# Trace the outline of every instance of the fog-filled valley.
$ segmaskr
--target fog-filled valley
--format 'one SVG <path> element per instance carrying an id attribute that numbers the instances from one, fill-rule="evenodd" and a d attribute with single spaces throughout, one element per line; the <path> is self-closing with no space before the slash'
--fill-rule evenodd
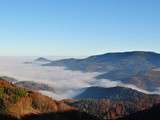
<path id="1" fill-rule="evenodd" d="M 55 93 L 46 91 L 40 91 L 43 93 L 55 98 L 64 98 L 72 96 L 74 93 L 72 92 L 79 89 L 77 88 L 87 87 L 90 85 L 90 81 L 91 83 L 94 79 L 94 77 L 99 73 L 89 73 L 75 72 L 67 70 L 66 70 L 62 67 L 44 67 L 39 63 L 37 63 L 25 64 L 26 61 L 35 61 L 33 60 L 37 58 L 35 57 L 1 57 L 0 66 L 0 76 L 5 76 L 13 78 L 17 80 L 18 81 L 33 81 L 37 83 L 41 83 L 46 84 L 55 89 Z"/>
<path id="2" fill-rule="evenodd" d="M 110 87 L 120 86 L 129 87 L 146 93 L 152 93 L 144 90 L 143 90 L 131 84 L 124 84 L 119 81 L 114 81 L 106 79 L 96 79 L 96 76 L 103 74 L 99 72 L 86 72 L 67 70 L 65 67 L 61 66 L 62 67 L 54 66 L 43 66 L 41 65 L 45 63 L 45 61 L 34 61 L 38 58 L 36 57 L 0 57 L 0 76 L 5 76 L 13 78 L 17 80 L 16 84 L 20 81 L 30 81 L 34 82 L 38 84 L 42 84 L 46 85 L 52 89 L 53 87 L 53 91 L 49 91 L 48 89 L 36 89 L 39 91 L 44 94 L 54 98 L 54 99 L 58 99 L 71 98 L 75 96 L 84 91 L 84 87 L 85 88 L 93 86 Z M 154 92 L 151 92 L 153 93 L 159 93 L 158 90 Z M 54 56 L 53 58 L 52 56 L 51 60 L 55 60 Z M 33 84 L 32 87 L 36 87 Z"/>
<path id="3" fill-rule="evenodd" d="M 160 120 L 160 33 L 160 0 L 0 0 L 0 91 L 0 120 Z"/>
<path id="4" fill-rule="evenodd" d="M 63 67 L 57 67 L 41 66 L 41 63 L 37 62 L 34 62 L 29 64 L 25 64 L 25 62 L 29 61 L 33 61 L 37 58 L 35 57 L 1 57 L 0 66 L 0 76 L 5 76 L 13 78 L 17 80 L 18 81 L 33 81 L 33 82 L 46 84 L 51 87 L 55 90 L 55 92 L 43 91 L 39 91 L 41 92 L 44 94 L 45 94 L 57 99 L 65 98 L 69 98 L 80 92 L 81 88 L 89 87 L 90 86 L 96 84 L 97 81 L 96 81 L 95 77 L 101 73 L 92 72 L 94 73 L 85 73 L 77 71 L 65 70 L 65 68 Z M 106 80 L 98 83 L 97 85 L 104 85 L 105 82 L 105 86 L 110 87 L 114 86 L 118 84 L 118 82 L 112 82 L 108 80 Z"/>
<path id="5" fill-rule="evenodd" d="M 41 116 L 48 120 L 57 118 L 59 120 L 68 118 L 69 120 L 73 119 L 88 120 L 98 120 L 117 119 L 128 116 L 128 117 L 132 117 L 132 113 L 136 114 L 135 118 L 140 116 L 139 115 L 138 111 L 144 112 L 154 109 L 159 109 L 160 98 L 159 91 L 159 76 L 160 78 L 159 69 L 159 54 L 150 52 L 126 52 L 122 53 L 111 53 L 88 57 L 86 58 L 70 58 L 63 57 L 59 58 L 55 57 L 0 57 L 0 103 L 1 113 L 6 113 L 1 115 L 2 120 L 10 120 L 19 118 L 23 120 L 38 119 L 42 120 Z M 159 116 L 154 112 L 149 115 L 153 115 Z M 145 72 L 143 67 L 147 68 Z"/>

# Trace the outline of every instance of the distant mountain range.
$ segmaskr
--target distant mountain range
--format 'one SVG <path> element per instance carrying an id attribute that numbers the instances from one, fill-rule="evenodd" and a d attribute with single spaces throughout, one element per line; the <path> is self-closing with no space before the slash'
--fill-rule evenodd
<path id="1" fill-rule="evenodd" d="M 43 57 L 40 57 L 36 59 L 35 58 L 34 62 L 50 62 L 52 61 Z"/>
<path id="2" fill-rule="evenodd" d="M 69 59 L 65 59 L 56 61 L 52 61 L 46 64 L 43 64 L 43 66 L 63 66 L 67 68 L 65 69 L 76 70 L 86 72 L 98 72 L 103 73 L 95 78 L 99 79 L 109 79 L 115 81 L 120 81 L 124 83 L 131 84 L 135 85 L 140 88 L 151 91 L 155 91 L 157 87 L 160 87 L 160 69 L 159 71 L 160 65 L 160 54 L 152 52 L 137 51 L 133 51 L 134 52 L 109 53 L 100 55 L 98 55 L 93 56 L 83 59 L 75 59 L 73 58 Z"/>
<path id="3" fill-rule="evenodd" d="M 50 62 L 52 61 L 48 59 L 43 57 L 40 57 L 38 58 L 33 61 L 25 61 L 24 64 L 31 64 L 36 63 L 45 64 Z"/>

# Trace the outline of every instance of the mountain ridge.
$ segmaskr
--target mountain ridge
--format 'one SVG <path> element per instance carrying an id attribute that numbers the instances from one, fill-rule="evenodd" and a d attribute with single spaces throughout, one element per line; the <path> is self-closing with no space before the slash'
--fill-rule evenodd
<path id="1" fill-rule="evenodd" d="M 74 98 L 77 99 L 81 100 L 82 99 L 108 99 L 112 101 L 122 101 L 129 102 L 133 101 L 131 102 L 136 102 L 143 99 L 154 99 L 152 100 L 156 103 L 160 102 L 160 96 L 157 94 L 147 94 L 140 91 L 138 91 L 134 89 L 126 87 L 119 86 L 106 88 L 104 87 L 95 86 L 91 87 L 88 87 L 81 93 L 75 96 Z"/>
<path id="2" fill-rule="evenodd" d="M 124 83 L 130 84 L 131 83 L 140 88 L 150 91 L 155 91 L 158 86 L 159 88 L 160 84 L 160 83 L 156 81 L 160 80 L 160 75 L 156 78 L 153 77 L 153 79 L 143 80 L 146 75 L 150 74 L 149 72 L 155 69 L 160 68 L 160 54 L 158 53 L 153 52 L 138 51 L 134 51 L 130 52 L 109 53 L 98 55 L 96 55 L 82 59 L 76 59 L 72 58 L 68 59 L 64 59 L 50 62 L 51 63 L 43 64 L 43 66 L 63 66 L 67 69 L 75 71 L 90 72 L 98 72 L 103 73 L 99 75 L 95 78 L 100 80 L 103 79 L 109 79 L 113 81 L 120 81 Z M 136 76 L 142 76 L 137 78 L 139 79 L 134 79 L 134 82 L 130 81 Z"/>

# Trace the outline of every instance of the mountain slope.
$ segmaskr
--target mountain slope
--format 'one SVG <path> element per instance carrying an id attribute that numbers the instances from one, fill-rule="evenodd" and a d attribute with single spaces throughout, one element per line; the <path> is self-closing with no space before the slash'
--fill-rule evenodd
<path id="1" fill-rule="evenodd" d="M 160 96 L 158 95 L 151 95 L 145 94 L 129 88 L 117 87 L 109 88 L 93 87 L 89 87 L 86 91 L 75 97 L 78 98 L 79 98 L 79 100 L 75 102 L 71 102 L 70 104 L 76 107 L 81 111 L 83 111 L 93 115 L 95 115 L 102 120 L 109 119 L 115 119 L 121 117 L 123 117 L 130 114 L 147 109 L 151 107 L 156 104 L 160 103 Z"/>
<path id="2" fill-rule="evenodd" d="M 84 59 L 67 59 L 55 61 L 53 61 L 50 63 L 45 65 L 52 66 L 64 66 L 68 68 L 69 69 L 77 70 L 90 71 L 98 72 L 97 71 L 101 72 L 108 71 L 116 69 L 118 69 L 117 67 L 119 67 L 119 69 L 132 69 L 136 70 L 137 72 L 140 71 L 145 71 L 152 68 L 159 66 L 160 66 L 160 54 L 155 53 L 151 52 L 135 51 L 133 52 L 115 53 L 109 53 L 101 55 L 92 56 Z M 144 64 L 141 64 L 142 63 Z M 83 66 L 80 66 L 81 65 Z"/>
<path id="3" fill-rule="evenodd" d="M 97 117 L 102 120 L 110 120 L 119 118 L 130 115 L 131 114 L 151 108 L 155 104 L 152 100 L 146 99 L 142 99 L 138 101 L 126 101 L 128 102 L 122 101 L 114 101 L 107 99 L 85 99 L 72 103 L 69 104 L 71 105 L 78 108 L 79 111 L 85 112 L 91 115 L 93 115 Z"/>
<path id="4" fill-rule="evenodd" d="M 156 106 L 155 104 L 152 108 L 145 110 L 137 112 L 126 117 L 118 119 L 119 120 L 154 120 L 152 119 L 157 120 L 159 120 L 160 118 L 160 106 L 158 103 Z"/>
<path id="5" fill-rule="evenodd" d="M 160 103 L 160 97 L 156 95 L 147 95 L 131 89 L 119 87 L 111 88 L 103 88 L 93 87 L 90 92 L 99 91 L 105 91 L 110 98 L 108 99 L 93 99 L 71 100 L 67 100 L 57 101 L 52 99 L 37 92 L 31 91 L 31 90 L 20 87 L 18 87 L 15 85 L 2 79 L 0 79 L 0 119 L 3 120 L 52 120 L 50 119 L 59 120 L 99 120 L 114 119 L 122 117 L 129 115 L 138 111 L 146 110 L 150 108 L 155 104 L 156 104 Z"/>
<path id="6" fill-rule="evenodd" d="M 23 87 L 29 89 L 38 91 L 41 90 L 55 92 L 54 89 L 46 84 L 39 83 L 30 81 L 21 81 L 17 82 L 14 84 L 20 87 Z"/>
<path id="7" fill-rule="evenodd" d="M 135 74 L 129 73 L 128 75 L 128 72 L 121 70 L 123 71 L 113 71 L 100 75 L 95 78 L 99 79 L 103 79 L 104 78 L 113 80 L 118 81 L 120 81 L 124 83 L 136 85 L 137 87 L 150 91 L 156 91 L 157 88 L 160 87 L 160 72 L 159 70 L 151 69 L 151 70 L 144 72 L 146 73 L 140 73 L 142 72 Z"/>
<path id="8" fill-rule="evenodd" d="M 148 95 L 138 91 L 134 90 L 130 88 L 120 87 L 113 87 L 109 88 L 97 87 L 88 87 L 88 89 L 87 87 L 85 91 L 80 94 L 75 97 L 77 99 L 107 99 L 119 101 L 133 101 L 133 100 L 135 101 L 139 99 L 150 98 L 160 98 L 158 95 Z"/>
<path id="9" fill-rule="evenodd" d="M 74 111 L 68 111 L 66 112 L 62 112 L 50 113 L 38 114 L 37 116 L 37 114 L 25 116 L 21 119 L 23 120 L 101 120 L 96 117 L 92 115 L 90 115 L 84 112 Z"/>
<path id="10" fill-rule="evenodd" d="M 62 101 L 58 101 L 54 100 L 49 97 L 43 95 L 37 92 L 35 92 L 31 90 L 20 87 L 18 87 L 15 85 L 1 78 L 0 81 L 0 120 L 52 120 L 50 119 L 59 120 L 101 120 L 96 117 L 87 113 L 78 111 L 77 108 L 74 107 L 69 105 Z"/>
<path id="11" fill-rule="evenodd" d="M 134 51 L 133 52 L 113 53 L 109 53 L 101 55 L 92 56 L 84 59 L 67 59 L 55 61 L 53 61 L 47 64 L 43 64 L 46 66 L 64 66 L 68 69 L 73 70 L 79 70 L 85 72 L 102 72 L 101 76 L 97 76 L 97 79 L 110 79 L 116 81 L 120 81 L 124 83 L 131 83 L 143 89 L 147 90 L 152 91 L 156 90 L 156 87 L 160 87 L 160 82 L 156 82 L 160 80 L 160 73 L 157 78 L 149 79 L 144 81 L 144 77 L 151 73 L 152 75 L 152 70 L 160 67 L 160 54 L 152 52 Z M 140 79 L 135 79 L 133 78 L 136 76 L 142 76 L 138 78 Z M 133 83 L 131 79 L 134 79 L 134 81 Z M 159 78 L 158 80 L 156 79 Z"/>
<path id="12" fill-rule="evenodd" d="M 27 114 L 35 114 L 51 112 L 62 112 L 72 110 L 74 110 L 74 108 L 62 102 L 57 101 L 50 98 L 39 93 L 31 91 L 27 89 L 15 86 L 15 85 L 3 80 L 0 80 L 0 114 L 5 114 L 14 116 L 19 118 Z"/>

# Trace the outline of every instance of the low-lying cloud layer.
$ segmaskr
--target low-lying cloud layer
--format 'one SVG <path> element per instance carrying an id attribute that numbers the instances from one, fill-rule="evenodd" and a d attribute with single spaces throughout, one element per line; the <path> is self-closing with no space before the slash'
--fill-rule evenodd
<path id="1" fill-rule="evenodd" d="M 72 96 L 81 88 L 90 86 L 90 82 L 92 82 L 96 79 L 94 77 L 98 75 L 98 73 L 82 73 L 82 72 L 66 70 L 62 67 L 47 67 L 41 66 L 38 64 L 25 64 L 23 63 L 27 61 L 31 61 L 35 58 L 31 59 L 33 58 L 12 57 L 1 57 L 0 60 L 0 76 L 7 76 L 12 77 L 20 81 L 32 81 L 40 83 L 48 84 L 49 86 L 54 88 L 56 93 L 53 93 L 55 94 L 45 91 L 40 91 L 48 95 L 54 95 L 54 97 L 59 98 L 71 97 Z"/>
<path id="2" fill-rule="evenodd" d="M 134 89 L 136 89 L 140 91 L 147 92 L 147 91 L 142 90 L 132 85 L 125 85 L 120 82 L 113 81 L 109 80 L 98 80 L 94 78 L 101 73 L 99 73 L 93 72 L 95 73 L 82 73 L 84 72 L 66 70 L 62 67 L 47 67 L 41 66 L 38 64 L 24 64 L 24 62 L 33 60 L 35 58 L 9 57 L 0 57 L 0 76 L 7 76 L 15 78 L 20 81 L 33 81 L 35 82 L 47 84 L 55 89 L 55 93 L 50 92 L 46 91 L 40 91 L 40 92 L 49 96 L 51 96 L 58 99 L 67 98 L 71 97 L 79 93 L 82 87 L 83 88 L 93 86 L 112 87 L 117 86 L 117 85 L 130 87 Z"/>

